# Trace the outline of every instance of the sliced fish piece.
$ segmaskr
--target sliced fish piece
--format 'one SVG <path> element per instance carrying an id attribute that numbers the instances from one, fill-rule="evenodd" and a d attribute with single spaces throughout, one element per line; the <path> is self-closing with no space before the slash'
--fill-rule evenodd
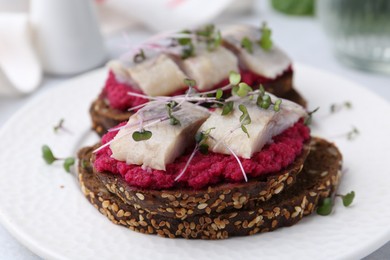
<path id="1" fill-rule="evenodd" d="M 140 63 L 135 66 L 127 68 L 127 71 L 132 81 L 134 81 L 143 92 L 148 95 L 152 96 L 169 95 L 181 89 L 185 88 L 183 81 L 187 77 L 184 73 L 175 62 L 172 58 L 165 54 L 161 54 L 154 58 L 148 59 Z"/>
<path id="2" fill-rule="evenodd" d="M 131 117 L 128 122 L 126 127 L 120 130 L 110 145 L 112 152 L 112 157 L 120 161 L 125 161 L 129 164 L 142 165 L 143 167 L 161 170 L 166 170 L 166 165 L 174 161 L 177 157 L 181 155 L 188 146 L 194 143 L 194 137 L 201 124 L 211 115 L 207 109 L 185 101 L 180 107 L 181 108 L 172 114 L 180 121 L 180 125 L 171 125 L 168 120 L 151 125 L 144 130 L 152 131 L 152 137 L 144 141 L 133 141 L 132 134 L 139 129 L 139 124 L 141 119 L 161 118 L 168 114 L 164 105 L 160 106 L 148 105 L 143 108 Z M 154 119 L 149 122 L 144 122 L 144 126 L 158 119 Z"/>
<path id="3" fill-rule="evenodd" d="M 288 69 L 291 64 L 290 58 L 278 47 L 274 43 L 270 50 L 264 50 L 255 42 L 260 39 L 261 35 L 260 29 L 249 25 L 235 25 L 226 28 L 221 32 L 224 40 L 224 45 L 233 51 L 238 56 L 241 67 L 267 78 L 274 79 Z M 241 42 L 244 37 L 249 38 L 252 42 L 253 53 L 249 53 L 246 49 L 241 47 Z"/>
<path id="4" fill-rule="evenodd" d="M 205 48 L 202 48 L 198 45 L 196 51 L 196 56 L 188 58 L 183 61 L 183 68 L 186 74 L 192 79 L 196 81 L 198 90 L 203 91 L 212 89 L 215 85 L 219 83 L 223 80 L 228 78 L 230 71 L 238 72 L 238 59 L 232 52 L 225 48 L 221 46 L 214 50 L 210 51 Z"/>
<path id="5" fill-rule="evenodd" d="M 236 102 L 234 109 L 229 115 L 221 116 L 222 109 L 214 110 L 209 118 L 200 126 L 200 131 L 206 131 L 207 129 L 214 128 L 210 134 L 213 138 L 208 138 L 207 143 L 209 146 L 209 150 L 216 153 L 231 154 L 227 146 L 238 156 L 247 159 L 251 158 L 254 153 L 260 151 L 265 144 L 272 141 L 272 137 L 278 135 L 298 121 L 302 117 L 306 115 L 305 109 L 299 105 L 290 101 L 283 99 L 279 112 L 275 112 L 271 107 L 266 110 L 258 107 L 255 102 L 256 98 L 252 100 L 247 99 L 243 102 Z M 240 117 L 242 113 L 238 108 L 239 104 L 245 104 L 252 123 L 245 125 L 247 129 L 249 136 L 240 129 Z M 272 100 L 274 101 L 278 98 L 270 94 Z"/>

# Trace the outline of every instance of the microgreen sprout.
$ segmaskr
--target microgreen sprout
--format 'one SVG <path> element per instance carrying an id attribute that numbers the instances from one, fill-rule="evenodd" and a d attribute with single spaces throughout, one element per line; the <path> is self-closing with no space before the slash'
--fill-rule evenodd
<path id="1" fill-rule="evenodd" d="M 53 162 L 57 160 L 57 158 L 55 158 L 51 150 L 47 145 L 43 145 L 42 148 L 42 154 L 43 158 L 47 164 L 51 165 Z"/>
<path id="2" fill-rule="evenodd" d="M 173 110 L 178 107 L 178 103 L 174 101 L 172 101 L 168 103 L 167 102 L 166 107 L 169 119 L 171 125 L 180 125 L 180 121 L 175 117 L 173 115 Z"/>
<path id="3" fill-rule="evenodd" d="M 71 168 L 70 170 L 70 167 L 75 164 L 75 158 L 71 157 L 69 157 L 65 159 L 63 165 L 64 169 L 68 172 L 70 172 Z"/>
<path id="4" fill-rule="evenodd" d="M 282 100 L 280 99 L 276 100 L 274 104 L 272 101 L 270 95 L 266 94 L 265 93 L 264 87 L 261 85 L 259 87 L 257 100 L 256 101 L 257 106 L 264 109 L 268 109 L 272 104 L 275 112 L 279 112 L 280 110 L 280 106 L 282 102 Z"/>
<path id="5" fill-rule="evenodd" d="M 330 111 L 331 113 L 335 113 L 340 111 L 344 108 L 347 109 L 351 109 L 352 107 L 352 103 L 348 101 L 346 101 L 341 104 L 332 104 L 330 107 Z"/>
<path id="6" fill-rule="evenodd" d="M 179 180 L 184 174 L 188 168 L 193 158 L 198 151 L 202 153 L 202 154 L 206 154 L 208 153 L 208 149 L 209 147 L 206 142 L 210 136 L 211 131 L 216 128 L 212 127 L 214 128 L 210 128 L 205 131 L 201 131 L 196 133 L 195 138 L 196 145 L 192 153 L 187 161 L 185 166 L 180 173 L 175 179 L 175 181 Z"/>
<path id="7" fill-rule="evenodd" d="M 220 31 L 217 31 L 213 37 L 207 40 L 207 47 L 208 51 L 213 51 L 219 47 L 221 45 L 222 41 L 222 36 Z"/>
<path id="8" fill-rule="evenodd" d="M 351 132 L 350 130 L 347 134 L 347 139 L 349 140 L 353 140 L 360 134 L 359 130 L 355 127 L 353 126 L 351 130 Z"/>
<path id="9" fill-rule="evenodd" d="M 62 118 L 61 118 L 57 125 L 54 126 L 53 129 L 54 132 L 57 133 L 61 130 L 63 131 L 71 134 L 71 130 L 70 132 L 66 127 L 65 129 L 64 124 L 65 120 Z"/>
<path id="10" fill-rule="evenodd" d="M 251 119 L 248 112 L 246 107 L 242 104 L 240 104 L 239 106 L 239 110 L 243 113 L 242 114 L 240 117 L 240 125 L 243 132 L 247 134 L 248 138 L 250 137 L 247 128 L 244 126 L 251 123 Z"/>
<path id="11" fill-rule="evenodd" d="M 324 216 L 328 215 L 332 212 L 333 206 L 333 202 L 331 197 L 329 197 L 324 199 L 317 209 L 317 214 Z M 350 192 L 344 195 L 340 194 L 336 194 L 335 197 L 340 197 L 342 200 L 344 207 L 347 207 L 351 205 L 353 201 L 355 196 L 355 192 L 353 191 Z"/>
<path id="12" fill-rule="evenodd" d="M 141 131 L 134 131 L 132 135 L 133 140 L 137 142 L 142 141 L 144 141 L 150 139 L 152 136 L 152 132 L 144 129 L 139 130 Z"/>
<path id="13" fill-rule="evenodd" d="M 61 129 L 63 128 L 64 119 L 62 119 L 64 118 L 60 119 L 59 123 L 53 127 L 54 132 L 56 133 Z"/>
<path id="14" fill-rule="evenodd" d="M 220 31 L 216 29 L 214 25 L 213 24 L 209 24 L 195 31 L 195 33 L 198 37 L 198 41 L 204 41 L 206 44 L 208 52 L 209 51 L 213 51 L 221 45 L 222 41 L 222 36 Z"/>
<path id="15" fill-rule="evenodd" d="M 223 95 L 223 91 L 221 89 L 217 89 L 217 90 L 215 95 L 216 99 L 221 99 Z"/>
<path id="16" fill-rule="evenodd" d="M 234 86 L 238 85 L 241 81 L 241 75 L 239 73 L 232 71 L 229 74 L 229 83 Z"/>
<path id="17" fill-rule="evenodd" d="M 271 105 L 271 99 L 269 95 L 267 94 L 266 94 L 262 96 L 260 95 L 258 95 L 257 104 L 260 107 L 264 109 L 268 109 Z"/>
<path id="18" fill-rule="evenodd" d="M 73 157 L 68 157 L 64 159 L 62 159 L 55 157 L 52 151 L 49 146 L 45 145 L 43 145 L 41 149 L 42 151 L 42 156 L 45 162 L 50 165 L 54 163 L 56 161 L 61 161 L 65 162 L 63 164 L 64 169 L 68 172 L 70 172 L 70 169 L 73 164 L 74 166 L 75 160 L 75 158 Z"/>
<path id="19" fill-rule="evenodd" d="M 352 203 L 355 197 L 355 192 L 353 191 L 350 192 L 344 195 L 340 194 L 336 194 L 336 197 L 341 197 L 342 199 L 343 205 L 346 207 L 350 206 Z"/>
<path id="20" fill-rule="evenodd" d="M 247 84 L 243 82 L 242 82 L 238 84 L 238 86 L 233 87 L 233 92 L 236 92 L 233 94 L 235 94 L 240 97 L 246 97 L 248 94 L 249 93 L 253 91 L 253 89 Z"/>
<path id="21" fill-rule="evenodd" d="M 184 84 L 189 87 L 191 88 L 196 86 L 196 81 L 192 79 L 187 78 L 183 80 Z"/>
<path id="22" fill-rule="evenodd" d="M 323 200 L 320 206 L 319 205 L 316 211 L 318 215 L 320 215 L 324 216 L 328 215 L 332 212 L 333 206 L 332 198 L 328 197 Z"/>
<path id="23" fill-rule="evenodd" d="M 234 102 L 232 101 L 228 101 L 230 102 L 227 102 L 223 105 L 222 110 L 221 116 L 222 114 L 223 116 L 226 115 L 230 114 L 232 112 L 234 108 Z"/>
<path id="24" fill-rule="evenodd" d="M 268 51 L 272 48 L 273 44 L 271 37 L 272 32 L 271 29 L 268 28 L 266 23 L 263 23 L 261 29 L 261 37 L 258 43 L 259 43 L 260 47 L 266 51 Z"/>
<path id="25" fill-rule="evenodd" d="M 312 115 L 318 111 L 319 109 L 319 107 L 318 107 L 313 110 L 309 112 L 308 113 L 304 121 L 304 124 L 308 126 L 309 125 L 311 125 L 312 121 Z"/>
<path id="26" fill-rule="evenodd" d="M 244 37 L 241 41 L 241 47 L 247 50 L 247 52 L 252 54 L 253 53 L 253 49 L 252 42 L 248 37 Z"/>
<path id="27" fill-rule="evenodd" d="M 279 99 L 275 101 L 274 107 L 274 111 L 278 112 L 279 110 L 280 112 L 280 106 L 282 102 L 282 101 L 283 100 Z"/>
<path id="28" fill-rule="evenodd" d="M 134 63 L 139 63 L 145 60 L 146 58 L 145 54 L 143 50 L 144 49 L 140 49 L 138 53 L 134 55 L 133 59 Z"/>

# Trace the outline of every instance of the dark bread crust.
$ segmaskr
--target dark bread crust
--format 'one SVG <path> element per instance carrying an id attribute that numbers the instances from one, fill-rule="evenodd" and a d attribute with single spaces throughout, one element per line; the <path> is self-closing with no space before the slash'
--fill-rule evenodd
<path id="1" fill-rule="evenodd" d="M 109 129 L 115 126 L 124 121 L 127 121 L 132 114 L 132 112 L 124 111 L 117 110 L 110 107 L 105 101 L 102 97 L 98 97 L 91 105 L 89 111 L 92 121 L 92 128 L 99 136 L 103 136 L 107 131 Z"/>
<path id="2" fill-rule="evenodd" d="M 93 172 L 110 192 L 114 193 L 126 203 L 136 205 L 153 214 L 158 214 L 173 218 L 179 218 L 184 219 L 192 215 L 221 213 L 223 211 L 242 208 L 252 201 L 268 201 L 273 195 L 281 193 L 284 189 L 294 184 L 299 173 L 302 169 L 310 150 L 309 140 L 305 144 L 302 152 L 290 166 L 276 173 L 252 179 L 248 182 L 219 184 L 201 190 L 183 189 L 157 190 L 151 190 L 139 189 L 128 185 L 124 179 L 119 175 L 114 175 L 108 172 Z M 91 160 L 94 161 L 94 155 Z"/>
<path id="3" fill-rule="evenodd" d="M 226 211 L 220 213 L 195 215 L 184 219 L 167 217 L 159 214 L 152 214 L 137 206 L 124 203 L 120 198 L 109 192 L 94 174 L 91 162 L 92 147 L 83 148 L 78 155 L 79 160 L 78 175 L 82 191 L 87 198 L 101 213 L 109 218 L 113 223 L 125 226 L 135 231 L 150 234 L 157 234 L 164 237 L 176 238 L 178 237 L 204 239 L 222 239 L 234 236 L 250 235 L 261 232 L 268 232 L 284 226 L 290 226 L 298 222 L 304 216 L 311 214 L 322 199 L 334 193 L 338 185 L 341 175 L 342 156 L 334 145 L 322 139 L 313 138 L 312 145 L 312 151 L 308 157 L 295 185 L 265 202 L 253 201 L 245 208 Z"/>

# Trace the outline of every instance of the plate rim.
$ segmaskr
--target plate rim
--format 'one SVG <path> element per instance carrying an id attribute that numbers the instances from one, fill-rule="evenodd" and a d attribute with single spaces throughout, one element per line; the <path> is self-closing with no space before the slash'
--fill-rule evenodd
<path id="1" fill-rule="evenodd" d="M 12 220 L 7 217 L 5 211 L 4 213 L 0 207 L 0 224 L 20 243 L 36 254 L 40 257 L 52 259 L 67 259 L 69 258 L 60 255 L 56 252 L 34 240 L 25 232 L 15 224 L 12 223 Z M 12 125 L 23 113 L 27 109 L 37 102 L 53 93 L 62 90 L 73 81 L 77 82 L 85 78 L 88 78 L 106 72 L 106 68 L 100 68 L 59 83 L 54 87 L 46 91 L 41 93 L 26 103 L 7 120 L 0 129 L 0 136 L 4 135 Z M 314 71 L 325 76 L 331 77 L 338 81 L 345 82 L 365 92 L 375 96 L 385 104 L 390 107 L 390 103 L 384 98 L 376 93 L 371 91 L 367 88 L 351 80 L 338 75 L 331 72 L 307 65 L 299 63 L 294 63 L 294 70 L 301 74 L 299 71 Z M 373 240 L 363 248 L 355 249 L 353 255 L 350 254 L 345 257 L 352 259 L 358 257 L 366 256 L 378 249 L 388 242 L 390 241 L 390 229 L 386 230 L 380 236 Z M 296 87 L 299 91 L 299 86 Z"/>

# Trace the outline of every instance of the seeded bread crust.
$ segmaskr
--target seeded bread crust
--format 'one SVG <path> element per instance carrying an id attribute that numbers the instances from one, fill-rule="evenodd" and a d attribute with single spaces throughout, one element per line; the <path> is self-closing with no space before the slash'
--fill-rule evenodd
<path id="1" fill-rule="evenodd" d="M 265 202 L 259 201 L 251 201 L 245 208 L 229 210 L 213 214 L 204 214 L 189 216 L 184 219 L 150 213 L 138 205 L 125 203 L 117 196 L 109 192 L 96 176 L 93 170 L 91 160 L 92 147 L 83 148 L 79 153 L 78 174 L 82 191 L 89 201 L 104 215 L 114 223 L 125 226 L 132 230 L 147 234 L 156 234 L 162 237 L 196 239 L 223 239 L 234 236 L 252 235 L 257 233 L 271 231 L 281 227 L 294 225 L 303 217 L 312 213 L 322 199 L 333 194 L 338 186 L 341 175 L 342 157 L 337 148 L 333 144 L 318 138 L 313 138 L 311 143 L 312 149 L 296 182 L 293 186 Z"/>
<path id="2" fill-rule="evenodd" d="M 127 121 L 132 114 L 131 112 L 126 111 L 122 111 L 111 108 L 107 103 L 102 97 L 98 97 L 91 105 L 89 111 L 91 116 L 92 122 L 92 129 L 100 136 L 104 135 L 107 131 L 109 129 L 115 126 L 124 121 Z M 288 99 L 305 107 L 306 107 L 306 101 L 295 89 L 291 88 L 282 94 L 278 93 L 283 89 L 280 87 L 281 89 L 277 91 L 277 96 Z M 278 79 L 273 82 L 266 84 L 266 90 L 270 92 L 275 94 L 275 90 L 279 89 L 277 86 L 283 86 L 289 84 L 288 81 L 292 81 L 292 72 L 289 72 L 284 75 Z"/>
<path id="3" fill-rule="evenodd" d="M 223 211 L 242 208 L 252 201 L 267 201 L 274 195 L 281 193 L 284 189 L 294 184 L 299 173 L 302 169 L 310 150 L 309 140 L 307 141 L 300 156 L 288 167 L 276 173 L 253 179 L 247 182 L 237 183 L 230 183 L 215 185 L 206 189 L 197 190 L 187 189 L 157 190 L 152 190 L 138 189 L 127 184 L 125 180 L 119 175 L 115 175 L 108 172 L 100 172 L 94 171 L 94 173 L 107 189 L 119 197 L 126 203 L 142 208 L 147 211 L 154 214 L 160 214 L 168 217 L 184 219 L 193 215 L 219 213 Z M 92 161 L 96 160 L 92 155 Z"/>

